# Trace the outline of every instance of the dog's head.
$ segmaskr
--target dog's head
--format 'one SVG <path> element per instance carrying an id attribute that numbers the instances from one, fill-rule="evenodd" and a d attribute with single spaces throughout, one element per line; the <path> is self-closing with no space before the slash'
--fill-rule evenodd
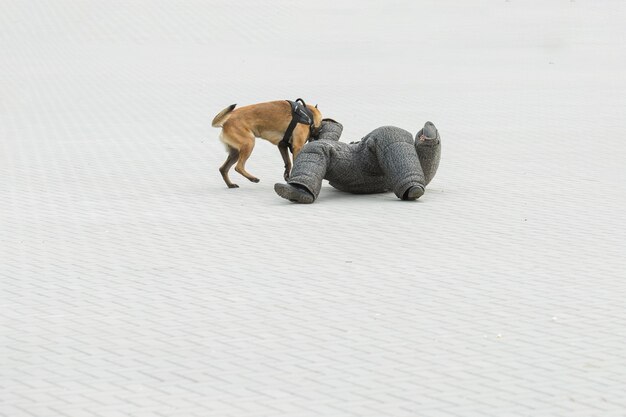
<path id="1" fill-rule="evenodd" d="M 317 106 L 316 104 L 315 106 L 307 104 L 307 109 L 310 110 L 313 116 L 313 124 L 311 130 L 311 136 L 316 138 L 319 134 L 320 129 L 322 120 L 322 115 Z"/>

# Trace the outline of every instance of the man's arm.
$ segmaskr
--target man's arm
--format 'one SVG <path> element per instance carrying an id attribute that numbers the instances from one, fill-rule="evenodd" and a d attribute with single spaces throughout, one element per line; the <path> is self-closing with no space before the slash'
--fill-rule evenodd
<path id="1" fill-rule="evenodd" d="M 321 125 L 319 133 L 315 140 L 328 140 L 339 141 L 343 128 L 341 124 L 332 119 L 323 119 Z"/>
<path id="2" fill-rule="evenodd" d="M 422 130 L 419 131 L 416 136 L 415 145 L 416 150 L 424 175 L 426 185 L 430 182 L 437 172 L 441 155 L 441 139 L 438 131 L 432 122 L 427 122 Z"/>

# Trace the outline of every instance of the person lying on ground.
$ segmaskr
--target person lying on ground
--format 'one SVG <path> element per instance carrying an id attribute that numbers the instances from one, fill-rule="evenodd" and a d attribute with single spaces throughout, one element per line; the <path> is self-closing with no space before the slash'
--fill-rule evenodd
<path id="1" fill-rule="evenodd" d="M 416 200 L 424 194 L 425 188 L 433 178 L 438 168 L 441 152 L 441 140 L 438 130 L 432 122 L 426 122 L 414 139 L 411 133 L 403 129 L 392 126 L 379 127 L 368 134 L 358 142 L 347 143 L 339 141 L 343 128 L 341 124 L 331 119 L 323 119 L 317 140 L 307 143 L 295 160 L 288 182 L 275 184 L 274 189 L 279 196 L 297 203 L 313 203 L 319 195 L 323 178 L 328 180 L 331 186 L 342 191 L 358 194 L 379 193 L 393 191 L 400 200 Z"/>

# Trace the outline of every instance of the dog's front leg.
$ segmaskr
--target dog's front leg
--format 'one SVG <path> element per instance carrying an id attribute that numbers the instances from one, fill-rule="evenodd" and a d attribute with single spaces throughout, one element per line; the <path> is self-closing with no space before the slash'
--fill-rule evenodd
<path id="1" fill-rule="evenodd" d="M 292 163 L 289 155 L 288 148 L 288 147 L 284 145 L 282 143 L 278 145 L 280 153 L 282 157 L 284 164 L 285 169 L 284 173 L 284 177 L 285 181 L 287 181 L 289 177 L 292 166 Z"/>

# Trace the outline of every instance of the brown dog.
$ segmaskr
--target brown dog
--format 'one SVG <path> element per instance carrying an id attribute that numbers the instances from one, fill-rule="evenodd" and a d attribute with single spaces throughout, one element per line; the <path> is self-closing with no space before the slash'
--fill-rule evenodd
<path id="1" fill-rule="evenodd" d="M 306 105 L 311 124 L 296 123 L 289 144 L 283 141 L 286 132 L 294 118 L 290 102 L 286 100 L 281 100 L 245 106 L 235 110 L 235 105 L 229 106 L 216 115 L 212 122 L 212 127 L 222 127 L 220 139 L 226 146 L 229 155 L 219 170 L 225 182 L 229 188 L 235 188 L 239 186 L 231 182 L 228 175 L 228 171 L 236 162 L 235 171 L 242 175 L 252 182 L 259 182 L 259 180 L 245 170 L 245 164 L 251 154 L 255 144 L 255 138 L 263 138 L 278 146 L 285 165 L 284 178 L 288 179 L 292 164 L 287 150 L 291 146 L 294 160 L 303 146 L 311 136 L 316 136 L 321 125 L 322 115 L 316 106 Z M 303 106 L 305 103 L 299 99 Z"/>

